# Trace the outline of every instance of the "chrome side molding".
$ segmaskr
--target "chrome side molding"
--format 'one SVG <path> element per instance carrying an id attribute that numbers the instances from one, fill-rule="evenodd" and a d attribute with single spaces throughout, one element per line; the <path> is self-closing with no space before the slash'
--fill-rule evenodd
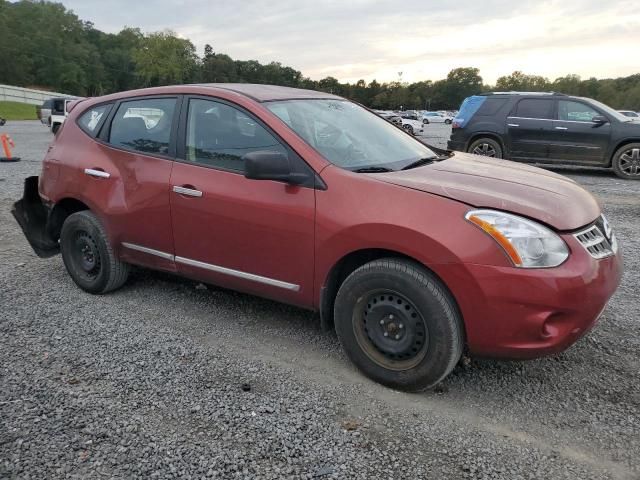
<path id="1" fill-rule="evenodd" d="M 153 249 L 135 244 L 130 243 L 126 242 L 122 242 L 121 245 L 129 249 L 138 251 L 152 255 L 154 255 L 167 260 L 174 261 L 174 257 L 172 254 Z"/>
<path id="2" fill-rule="evenodd" d="M 286 289 L 286 290 L 299 291 L 300 287 L 297 285 L 286 282 L 236 270 L 190 259 L 182 257 L 176 256 L 175 262 L 196 267 L 235 277 Z"/>
<path id="3" fill-rule="evenodd" d="M 297 292 L 301 287 L 298 285 L 258 275 L 224 267 L 170 254 L 171 253 L 164 252 L 128 242 L 122 242 L 121 245 L 126 248 L 156 256 L 167 260 L 211 271 L 222 274 L 255 282 Z"/>

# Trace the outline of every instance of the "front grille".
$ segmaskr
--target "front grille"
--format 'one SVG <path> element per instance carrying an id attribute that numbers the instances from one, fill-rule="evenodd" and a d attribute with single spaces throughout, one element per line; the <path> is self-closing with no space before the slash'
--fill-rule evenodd
<path id="1" fill-rule="evenodd" d="M 613 255 L 617 252 L 617 242 L 613 233 L 605 217 L 601 216 L 593 225 L 582 231 L 574 234 L 575 237 L 593 258 L 600 259 Z"/>

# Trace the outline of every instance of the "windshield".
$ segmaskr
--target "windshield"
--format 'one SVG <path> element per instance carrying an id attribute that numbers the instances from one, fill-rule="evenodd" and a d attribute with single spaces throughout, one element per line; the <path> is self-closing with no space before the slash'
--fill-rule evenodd
<path id="1" fill-rule="evenodd" d="M 380 117 L 353 103 L 345 100 L 326 100 L 293 100 L 269 102 L 264 105 L 289 126 L 305 141 L 333 164 L 349 170 L 357 170 L 372 167 L 377 168 L 398 169 L 424 158 L 437 157 L 432 150 Z"/>

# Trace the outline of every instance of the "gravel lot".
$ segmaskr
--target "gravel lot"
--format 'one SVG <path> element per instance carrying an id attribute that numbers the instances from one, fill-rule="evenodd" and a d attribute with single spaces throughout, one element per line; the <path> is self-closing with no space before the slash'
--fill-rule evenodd
<path id="1" fill-rule="evenodd" d="M 621 286 L 595 330 L 562 356 L 526 362 L 500 362 L 474 359 L 458 368 L 436 391 L 410 395 L 392 391 L 364 379 L 344 357 L 334 334 L 322 333 L 310 312 L 149 271 L 137 270 L 123 289 L 105 296 L 91 296 L 74 287 L 59 256 L 45 260 L 36 258 L 9 212 L 11 203 L 21 195 L 23 177 L 37 173 L 51 134 L 37 122 L 11 122 L 0 130 L 13 136 L 22 162 L 0 166 L 0 478 L 241 478 L 640 479 L 640 308 L 638 304 L 640 228 L 640 182 L 625 182 L 604 171 L 562 170 L 599 197 L 625 251 L 626 272 Z M 448 136 L 447 126 L 429 125 L 424 140 L 442 146 Z"/>

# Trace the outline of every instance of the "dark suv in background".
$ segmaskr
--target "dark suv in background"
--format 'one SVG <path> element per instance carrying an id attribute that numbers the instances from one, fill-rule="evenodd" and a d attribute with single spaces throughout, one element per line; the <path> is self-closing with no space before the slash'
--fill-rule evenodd
<path id="1" fill-rule="evenodd" d="M 448 149 L 517 161 L 547 164 L 566 164 L 588 166 L 610 167 L 622 178 L 640 180 L 640 124 L 605 105 L 592 99 L 552 93 L 496 92 L 469 97 L 464 101 L 453 123 L 451 136 L 448 145 Z"/>

